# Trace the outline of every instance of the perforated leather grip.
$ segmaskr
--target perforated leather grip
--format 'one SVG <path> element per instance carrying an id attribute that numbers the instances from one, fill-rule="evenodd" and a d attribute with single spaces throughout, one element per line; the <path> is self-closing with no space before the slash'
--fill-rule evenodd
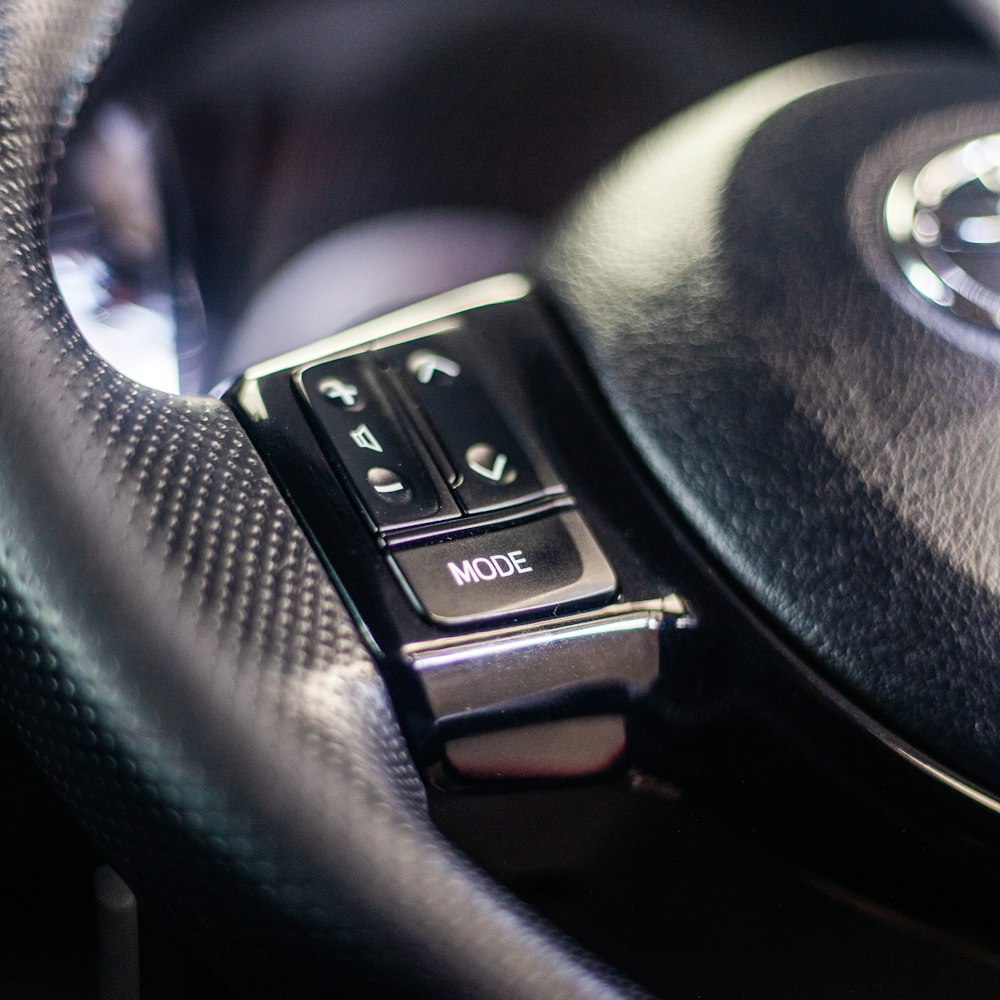
<path id="1" fill-rule="evenodd" d="M 145 904 L 163 911 L 246 994 L 282 996 L 354 995 L 516 997 L 620 997 L 610 979 L 520 909 L 445 844 L 426 819 L 422 791 L 379 677 L 330 582 L 232 415 L 219 402 L 168 397 L 132 384 L 96 358 L 79 336 L 52 284 L 45 243 L 46 196 L 59 135 L 115 28 L 116 6 L 78 0 L 15 0 L 0 8 L 0 211 L 0 707 L 40 766 Z"/>

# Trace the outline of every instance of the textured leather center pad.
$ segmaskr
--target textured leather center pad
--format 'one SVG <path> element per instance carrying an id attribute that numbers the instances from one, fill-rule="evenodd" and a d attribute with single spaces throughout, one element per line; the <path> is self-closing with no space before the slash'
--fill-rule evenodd
<path id="1" fill-rule="evenodd" d="M 1000 790 L 1000 538 L 995 513 L 1000 502 L 1000 371 L 996 363 L 919 320 L 885 291 L 868 262 L 880 254 L 881 207 L 890 182 L 908 163 L 1000 128 L 1000 76 L 977 62 L 909 56 L 877 63 L 836 54 L 802 61 L 747 82 L 684 114 L 635 147 L 577 202 L 547 250 L 547 277 L 615 412 L 670 498 L 749 593 L 860 707 L 941 763 L 996 792 Z"/>

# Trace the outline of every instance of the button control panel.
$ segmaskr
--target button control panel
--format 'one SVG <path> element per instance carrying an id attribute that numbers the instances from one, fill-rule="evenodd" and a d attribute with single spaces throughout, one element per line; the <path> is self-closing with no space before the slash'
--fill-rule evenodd
<path id="1" fill-rule="evenodd" d="M 612 597 L 618 588 L 615 574 L 578 511 L 552 512 L 552 504 L 572 509 L 573 501 L 516 409 L 513 389 L 475 332 L 462 327 L 382 345 L 377 341 L 351 353 L 303 366 L 293 378 L 330 456 L 389 553 L 388 559 L 406 593 L 430 622 L 450 628 L 589 603 Z M 492 514 L 502 519 L 484 526 L 482 517 Z M 418 539 L 404 529 L 422 529 Z"/>
<path id="2" fill-rule="evenodd" d="M 695 626 L 695 618 L 662 569 L 675 567 L 681 545 L 663 526 L 647 487 L 593 397 L 590 383 L 525 279 L 509 274 L 452 292 L 252 367 L 226 396 L 309 534 L 389 686 L 414 752 L 441 783 L 586 777 L 620 766 L 631 729 L 625 720 L 655 687 L 663 658 L 685 645 L 684 631 Z"/>

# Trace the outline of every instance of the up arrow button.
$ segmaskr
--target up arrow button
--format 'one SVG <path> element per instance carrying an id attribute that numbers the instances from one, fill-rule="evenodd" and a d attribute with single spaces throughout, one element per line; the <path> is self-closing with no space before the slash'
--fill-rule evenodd
<path id="1" fill-rule="evenodd" d="M 456 362 L 450 359 L 426 350 L 420 350 L 411 354 L 407 360 L 407 368 L 420 384 L 425 385 L 431 384 L 437 374 L 443 375 L 448 380 L 457 378 L 461 373 L 461 366 Z"/>

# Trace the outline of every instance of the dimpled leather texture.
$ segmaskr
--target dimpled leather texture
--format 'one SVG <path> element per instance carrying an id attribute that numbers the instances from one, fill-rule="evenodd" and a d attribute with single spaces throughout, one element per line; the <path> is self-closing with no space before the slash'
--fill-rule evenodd
<path id="1" fill-rule="evenodd" d="M 423 792 L 381 681 L 332 585 L 230 411 L 214 400 L 173 398 L 137 386 L 108 368 L 82 341 L 53 286 L 45 245 L 45 204 L 59 139 L 114 31 L 118 11 L 90 0 L 13 0 L 0 6 L 0 428 L 0 708 L 42 769 L 145 905 L 156 907 L 193 941 L 243 996 L 618 997 L 623 993 L 613 980 L 520 908 L 444 842 L 427 820 Z"/>
<path id="2" fill-rule="evenodd" d="M 971 331 L 899 286 L 890 296 L 864 260 L 879 255 L 882 199 L 896 173 L 964 140 L 1000 127 L 1000 78 L 994 65 L 953 54 L 853 52 L 812 57 L 752 79 L 696 107 L 640 142 L 593 184 L 570 211 L 546 252 L 547 281 L 629 436 L 679 510 L 760 607 L 856 705 L 921 751 L 970 780 L 1000 793 L 1000 530 L 1000 373 L 995 360 L 961 342 Z M 876 180 L 862 192 L 861 176 Z"/>

